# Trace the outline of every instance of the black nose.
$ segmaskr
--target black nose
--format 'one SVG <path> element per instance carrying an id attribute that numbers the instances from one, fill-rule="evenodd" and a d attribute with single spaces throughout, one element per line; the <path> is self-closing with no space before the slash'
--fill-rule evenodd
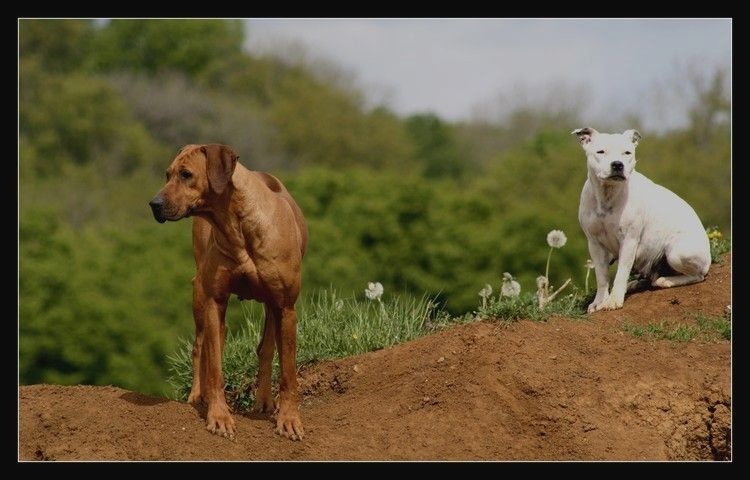
<path id="1" fill-rule="evenodd" d="M 163 197 L 159 197 L 157 196 L 152 199 L 149 203 L 152 209 L 156 208 L 160 208 L 164 205 L 164 201 Z"/>
<path id="2" fill-rule="evenodd" d="M 622 162 L 618 161 L 615 161 L 611 163 L 611 168 L 613 172 L 622 172 L 624 168 L 624 166 Z"/>
<path id="3" fill-rule="evenodd" d="M 149 202 L 149 206 L 151 207 L 153 215 L 156 221 L 163 224 L 166 220 L 163 215 L 163 211 L 164 199 L 160 196 L 156 196 Z"/>

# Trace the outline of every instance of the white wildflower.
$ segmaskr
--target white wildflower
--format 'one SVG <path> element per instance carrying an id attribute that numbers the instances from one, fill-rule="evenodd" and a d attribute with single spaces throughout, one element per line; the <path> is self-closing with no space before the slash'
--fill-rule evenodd
<path id="1" fill-rule="evenodd" d="M 485 286 L 479 291 L 478 295 L 483 298 L 485 299 L 491 296 L 492 292 L 492 288 L 490 284 L 485 284 Z"/>
<path id="2" fill-rule="evenodd" d="M 511 297 L 516 297 L 520 294 L 521 288 L 520 284 L 514 280 L 511 274 L 506 271 L 503 275 L 501 291 L 502 296 Z"/>
<path id="3" fill-rule="evenodd" d="M 593 261 L 591 259 L 587 259 L 587 260 L 584 266 L 588 269 L 593 269 L 594 267 Z"/>
<path id="4" fill-rule="evenodd" d="M 549 281 L 549 269 L 551 257 L 553 250 L 563 247 L 567 243 L 567 238 L 563 231 L 559 230 L 551 230 L 547 235 L 547 242 L 550 247 L 547 260 L 545 271 L 545 276 Z M 549 293 L 548 289 L 546 293 Z"/>
<path id="5" fill-rule="evenodd" d="M 550 287 L 549 286 L 548 278 L 544 276 L 538 276 L 536 280 L 537 288 L 537 299 L 539 307 L 543 309 L 548 303 L 552 302 L 557 295 L 571 282 L 570 278 L 566 280 L 562 286 L 553 293 L 551 295 L 549 292 Z"/>
<path id="6" fill-rule="evenodd" d="M 559 230 L 553 230 L 548 233 L 547 238 L 547 242 L 550 247 L 555 248 L 560 248 L 564 246 L 567 242 L 567 238 L 563 231 Z"/>
<path id="7" fill-rule="evenodd" d="M 344 301 L 341 299 L 337 299 L 334 303 L 334 307 L 336 311 L 340 311 L 343 310 L 344 305 Z"/>
<path id="8" fill-rule="evenodd" d="M 383 285 L 379 282 L 369 282 L 368 287 L 365 291 L 366 297 L 371 300 L 377 300 L 379 301 L 384 291 Z"/>

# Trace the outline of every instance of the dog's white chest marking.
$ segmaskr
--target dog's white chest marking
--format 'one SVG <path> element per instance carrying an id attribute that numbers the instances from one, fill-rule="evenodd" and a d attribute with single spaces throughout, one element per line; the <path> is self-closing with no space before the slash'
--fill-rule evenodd
<path id="1" fill-rule="evenodd" d="M 609 252 L 616 257 L 619 251 L 621 242 L 624 237 L 623 230 L 615 218 L 611 214 L 607 215 L 600 215 L 597 213 L 587 220 L 588 230 L 592 236 L 603 245 L 604 245 Z"/>

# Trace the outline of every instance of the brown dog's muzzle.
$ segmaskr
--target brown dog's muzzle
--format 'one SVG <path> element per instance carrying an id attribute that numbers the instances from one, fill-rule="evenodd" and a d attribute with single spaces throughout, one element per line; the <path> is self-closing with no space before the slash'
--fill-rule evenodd
<path id="1" fill-rule="evenodd" d="M 167 219 L 164 215 L 164 198 L 160 193 L 149 202 L 149 206 L 151 207 L 153 215 L 156 221 L 160 223 L 164 223 Z"/>

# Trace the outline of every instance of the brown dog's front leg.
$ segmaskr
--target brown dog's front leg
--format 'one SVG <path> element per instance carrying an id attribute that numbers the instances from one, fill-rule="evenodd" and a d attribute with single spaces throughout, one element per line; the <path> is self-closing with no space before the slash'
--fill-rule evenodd
<path id="1" fill-rule="evenodd" d="M 277 337 L 277 345 L 279 352 L 281 373 L 280 390 L 280 402 L 277 420 L 277 433 L 293 440 L 300 440 L 305 436 L 299 411 L 298 386 L 296 375 L 296 351 L 297 317 L 294 307 L 281 309 L 280 322 Z"/>
<path id="2" fill-rule="evenodd" d="M 200 372 L 201 368 L 201 355 L 203 336 L 204 310 L 202 300 L 202 293 L 200 283 L 194 277 L 193 282 L 193 313 L 195 325 L 195 339 L 193 344 L 192 359 L 193 374 L 191 391 L 188 398 L 188 403 L 195 404 L 199 403 L 202 399 L 201 390 Z"/>
<path id="3" fill-rule="evenodd" d="M 234 434 L 234 422 L 225 399 L 224 390 L 224 381 L 222 369 L 222 342 L 224 315 L 226 308 L 226 302 L 220 303 L 214 299 L 209 299 L 205 304 L 205 310 L 203 330 L 203 339 L 201 351 L 201 391 L 208 404 L 207 421 L 207 430 L 213 433 L 232 438 Z"/>

